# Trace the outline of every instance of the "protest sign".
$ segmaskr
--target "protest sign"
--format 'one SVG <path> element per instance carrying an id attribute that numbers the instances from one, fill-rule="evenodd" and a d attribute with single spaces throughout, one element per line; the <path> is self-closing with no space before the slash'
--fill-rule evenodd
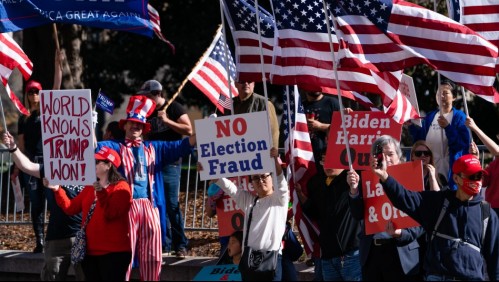
<path id="1" fill-rule="evenodd" d="M 195 122 L 197 141 L 198 160 L 204 168 L 200 173 L 200 180 L 207 180 L 225 177 L 244 176 L 250 174 L 262 174 L 270 171 L 274 171 L 274 162 L 270 155 L 270 150 L 273 143 L 270 142 L 268 116 L 267 112 L 258 112 L 214 118 L 196 120 Z"/>
<path id="2" fill-rule="evenodd" d="M 41 123 L 42 133 L 45 176 L 51 184 L 68 185 L 88 185 L 96 181 L 94 150 L 93 142 L 94 132 L 92 121 L 91 93 L 89 89 L 76 89 L 74 90 L 43 90 L 40 94 Z"/>
<path id="3" fill-rule="evenodd" d="M 388 221 L 392 221 L 396 229 L 401 229 L 410 227 L 419 226 L 419 224 L 403 212 L 394 207 L 386 195 L 380 182 L 378 177 L 370 170 L 362 171 L 361 176 L 364 205 L 365 234 L 373 234 L 385 231 Z M 421 161 L 415 161 L 387 167 L 388 174 L 394 178 L 408 190 L 416 191 L 420 191 L 424 190 L 422 163 Z"/>
<path id="4" fill-rule="evenodd" d="M 241 281 L 241 275 L 239 271 L 238 266 L 233 264 L 229 264 L 225 265 L 220 265 L 206 266 L 201 269 L 198 274 L 194 277 L 193 281 Z"/>
<path id="5" fill-rule="evenodd" d="M 413 80 L 412 77 L 409 76 L 405 74 L 402 74 L 402 79 L 399 86 L 399 89 L 402 95 L 406 96 L 409 101 L 416 111 L 419 116 L 420 113 L 417 98 Z M 415 119 L 411 120 L 413 123 L 420 127 L 422 126 L 421 119 L 417 118 L 419 119 Z"/>
<path id="6" fill-rule="evenodd" d="M 344 115 L 345 120 L 344 124 L 347 132 L 348 137 L 345 136 L 342 124 L 341 115 L 339 111 L 334 111 L 328 138 L 328 145 L 324 167 L 327 168 L 341 168 L 348 169 L 349 167 L 346 145 L 348 139 L 352 164 L 353 168 L 362 170 L 369 169 L 369 158 L 371 154 L 371 146 L 376 139 L 382 135 L 389 135 L 400 141 L 402 125 L 398 123 L 382 112 L 358 111 Z"/>

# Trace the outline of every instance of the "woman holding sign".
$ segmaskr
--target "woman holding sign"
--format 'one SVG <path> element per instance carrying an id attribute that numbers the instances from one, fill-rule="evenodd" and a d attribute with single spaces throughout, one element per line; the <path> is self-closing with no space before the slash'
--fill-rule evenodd
<path id="1" fill-rule="evenodd" d="M 244 211 L 245 215 L 243 231 L 243 254 L 239 267 L 243 281 L 281 281 L 282 273 L 282 239 L 285 232 L 286 222 L 288 210 L 289 196 L 288 185 L 278 160 L 278 150 L 274 146 L 270 151 L 270 155 L 274 159 L 276 170 L 276 177 L 271 173 L 259 174 L 255 174 L 250 177 L 256 191 L 256 195 L 250 192 L 238 188 L 233 182 L 226 178 L 218 179 L 216 183 L 223 191 L 234 199 L 237 205 Z M 262 256 L 263 253 L 267 254 L 271 252 L 275 260 L 271 271 L 265 271 L 259 272 L 244 266 L 251 265 L 260 265 L 267 255 Z M 273 177 L 277 178 L 277 187 L 273 187 Z M 204 169 L 198 162 L 198 170 Z M 255 253 L 255 250 L 258 255 L 248 255 Z"/>
<path id="2" fill-rule="evenodd" d="M 392 222 L 389 220 L 384 232 L 367 235 L 365 229 L 365 210 L 362 189 L 359 189 L 361 181 L 360 176 L 353 170 L 348 172 L 347 180 L 350 187 L 350 197 L 349 202 L 352 215 L 359 220 L 364 220 L 363 229 L 360 242 L 360 255 L 363 280 L 370 280 L 383 281 L 387 280 L 398 281 L 414 281 L 421 280 L 419 256 L 419 244 L 417 239 L 424 234 L 424 230 L 420 227 L 416 227 L 404 229 L 396 229 Z M 385 135 L 381 135 L 373 144 L 371 151 L 372 155 L 376 158 L 384 158 L 386 161 L 386 166 L 395 165 L 401 162 L 402 153 L 399 142 L 391 136 Z M 381 215 L 373 215 L 369 209 L 369 216 L 376 216 L 380 217 Z"/>
<path id="3" fill-rule="evenodd" d="M 58 206 L 62 208 L 67 215 L 82 213 L 82 227 L 86 221 L 85 231 L 86 237 L 86 252 L 85 257 L 81 264 L 87 281 L 125 281 L 127 270 L 132 257 L 131 246 L 129 240 L 129 232 L 128 216 L 132 200 L 132 193 L 129 185 L 118 171 L 121 161 L 120 155 L 115 151 L 107 147 L 102 147 L 95 155 L 97 181 L 92 185 L 85 186 L 82 192 L 71 200 L 59 185 L 50 185 L 47 179 L 43 179 L 44 185 L 53 190 Z"/>

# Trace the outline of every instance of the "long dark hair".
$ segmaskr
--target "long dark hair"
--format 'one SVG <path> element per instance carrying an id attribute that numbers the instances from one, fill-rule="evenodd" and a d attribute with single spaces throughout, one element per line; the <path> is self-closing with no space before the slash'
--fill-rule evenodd
<path id="1" fill-rule="evenodd" d="M 125 179 L 115 166 L 111 164 L 111 166 L 108 172 L 108 181 L 113 184 L 121 180 L 126 181 Z"/>

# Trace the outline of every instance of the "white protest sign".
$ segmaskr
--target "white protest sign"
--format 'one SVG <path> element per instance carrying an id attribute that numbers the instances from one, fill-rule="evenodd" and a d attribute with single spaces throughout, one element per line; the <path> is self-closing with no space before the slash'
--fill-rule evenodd
<path id="1" fill-rule="evenodd" d="M 402 78 L 402 79 L 399 86 L 399 89 L 402 94 L 402 95 L 406 96 L 416 111 L 418 115 L 420 114 L 416 93 L 412 77 L 409 76 L 403 73 Z M 421 119 L 413 119 L 412 122 L 420 127 L 422 126 Z"/>
<path id="2" fill-rule="evenodd" d="M 76 89 L 74 90 L 43 90 L 40 94 L 40 101 L 44 163 L 45 176 L 51 184 L 68 185 L 89 185 L 96 181 L 93 139 L 92 111 L 91 102 L 91 91 L 88 89 Z"/>
<path id="3" fill-rule="evenodd" d="M 270 151 L 272 144 L 269 139 L 269 129 L 268 116 L 267 112 L 255 112 L 251 113 L 214 118 L 195 120 L 197 143 L 198 160 L 204 168 L 200 173 L 201 180 L 206 180 L 227 177 L 242 176 L 252 174 L 259 174 L 274 171 L 274 162 L 270 156 Z"/>

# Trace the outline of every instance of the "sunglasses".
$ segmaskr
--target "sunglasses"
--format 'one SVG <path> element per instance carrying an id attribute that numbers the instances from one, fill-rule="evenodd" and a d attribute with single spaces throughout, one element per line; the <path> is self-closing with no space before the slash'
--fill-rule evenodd
<path id="1" fill-rule="evenodd" d="M 414 151 L 414 155 L 417 157 L 423 157 L 423 156 L 427 157 L 431 156 L 431 152 L 429 151 Z"/>
<path id="2" fill-rule="evenodd" d="M 262 174 L 264 175 L 256 176 L 252 176 L 251 179 L 253 182 L 257 182 L 264 181 L 272 174 Z"/>
<path id="3" fill-rule="evenodd" d="M 477 181 L 482 180 L 483 176 L 484 175 L 480 172 L 478 173 L 476 173 L 467 177 L 463 177 L 463 175 L 460 175 L 461 178 L 465 178 L 473 181 Z"/>
<path id="4" fill-rule="evenodd" d="M 29 95 L 39 94 L 39 90 L 37 89 L 33 89 L 31 90 L 30 90 L 26 93 Z"/>

